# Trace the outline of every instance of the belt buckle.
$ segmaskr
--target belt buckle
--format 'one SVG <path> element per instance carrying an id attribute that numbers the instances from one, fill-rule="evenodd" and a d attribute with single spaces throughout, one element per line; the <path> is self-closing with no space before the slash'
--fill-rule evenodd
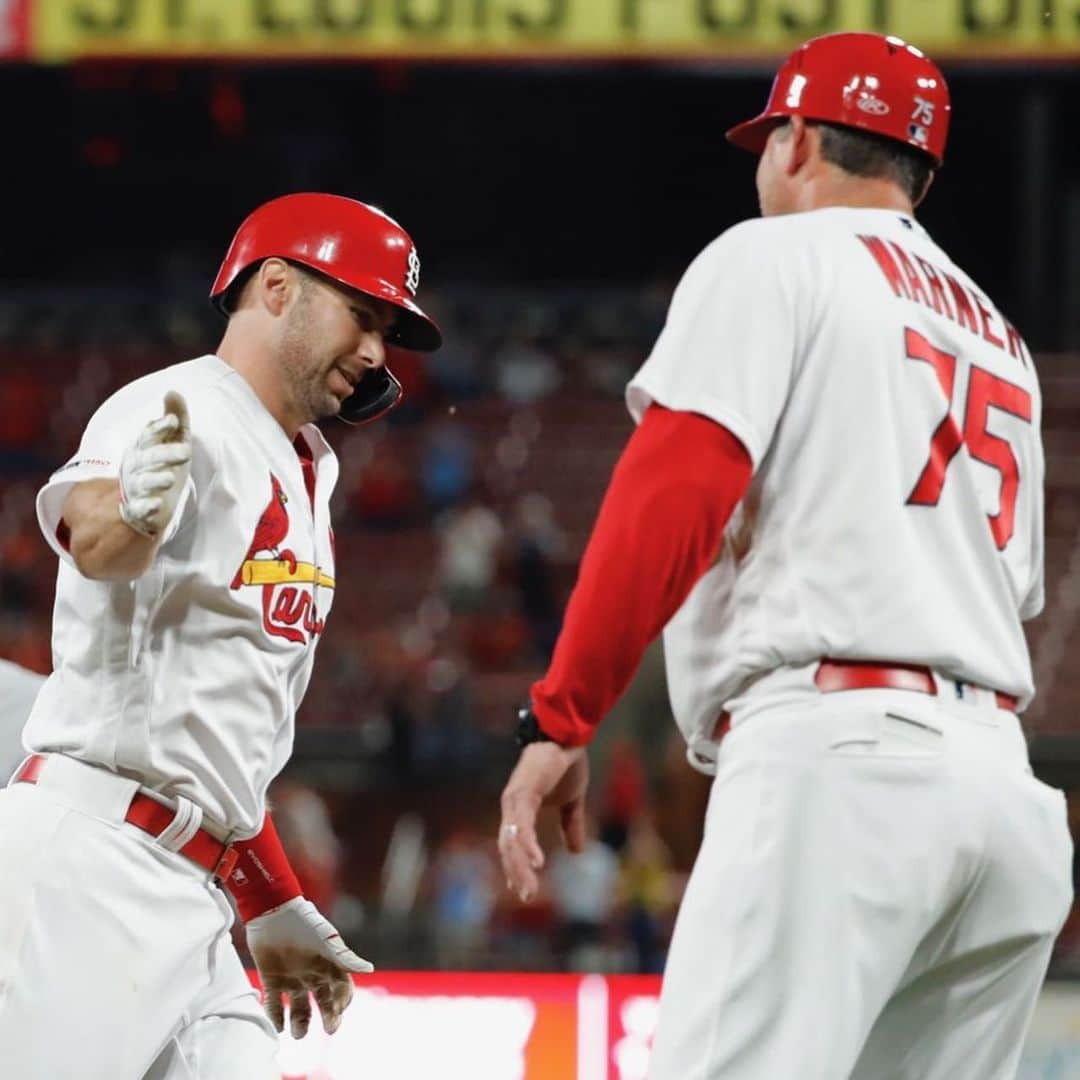
<path id="1" fill-rule="evenodd" d="M 211 870 L 211 877 L 223 882 L 227 881 L 234 869 L 239 856 L 238 852 L 233 845 L 227 844 L 223 846 L 221 854 Z"/>

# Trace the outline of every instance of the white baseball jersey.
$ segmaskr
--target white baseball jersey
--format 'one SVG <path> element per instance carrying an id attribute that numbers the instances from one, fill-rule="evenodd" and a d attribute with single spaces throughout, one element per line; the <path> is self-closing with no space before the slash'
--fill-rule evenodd
<path id="1" fill-rule="evenodd" d="M 0 660 L 0 785 L 1 787 L 26 755 L 21 738 L 23 729 L 37 695 L 46 677 L 6 660 Z"/>
<path id="2" fill-rule="evenodd" d="M 627 388 L 628 405 L 637 420 L 651 403 L 707 415 L 737 435 L 754 461 L 755 479 L 727 529 L 722 552 L 663 632 L 675 718 L 691 744 L 708 737 L 725 702 L 758 673 L 828 657 L 922 663 L 957 677 L 1031 700 L 1033 678 L 1020 620 L 1037 615 L 1043 603 L 1042 493 L 1044 466 L 1039 433 L 1041 399 L 1031 357 L 1014 328 L 913 219 L 893 210 L 832 208 L 744 222 L 719 237 L 692 263 L 674 294 L 667 321 L 650 356 Z"/>
<path id="3" fill-rule="evenodd" d="M 308 481 L 297 449 L 242 377 L 218 357 L 206 356 L 147 375 L 123 388 L 104 403 L 90 420 L 76 455 L 38 493 L 38 517 L 45 536 L 60 556 L 53 627 L 54 669 L 35 706 L 24 737 L 31 749 L 59 751 L 117 771 L 167 793 L 187 796 L 214 819 L 246 836 L 261 828 L 266 788 L 291 753 L 295 712 L 307 687 L 317 643 L 334 594 L 334 555 L 328 501 L 339 471 L 336 457 L 314 425 L 305 426 L 297 440 L 311 451 Z M 190 482 L 151 568 L 132 584 L 112 584 L 88 580 L 77 571 L 57 535 L 64 501 L 73 483 L 118 476 L 121 455 L 148 421 L 162 414 L 162 396 L 171 389 L 184 394 L 190 414 L 193 452 Z"/>

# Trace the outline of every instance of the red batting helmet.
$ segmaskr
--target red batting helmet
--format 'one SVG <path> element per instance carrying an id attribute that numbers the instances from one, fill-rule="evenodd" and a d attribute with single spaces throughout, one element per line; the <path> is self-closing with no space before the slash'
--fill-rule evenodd
<path id="1" fill-rule="evenodd" d="M 393 219 L 367 204 L 341 196 L 317 193 L 300 193 L 278 197 L 258 207 L 240 224 L 212 287 L 210 297 L 222 312 L 228 314 L 235 300 L 235 288 L 246 272 L 268 257 L 277 257 L 305 266 L 346 287 L 385 301 L 397 308 L 397 317 L 386 341 L 410 350 L 433 351 L 441 344 L 441 332 L 414 300 L 419 283 L 420 263 L 413 240 Z M 401 401 L 401 384 L 384 366 L 367 373 L 341 407 L 340 418 L 360 423 L 380 416 Z"/>
<path id="2" fill-rule="evenodd" d="M 928 155 L 939 168 L 943 162 L 951 108 L 948 88 L 939 68 L 919 50 L 896 37 L 867 33 L 836 33 L 812 39 L 795 50 L 778 70 L 766 107 L 760 115 L 729 130 L 726 137 L 736 146 L 760 154 L 771 130 L 784 118 L 795 115 L 863 130 L 904 143 Z"/>

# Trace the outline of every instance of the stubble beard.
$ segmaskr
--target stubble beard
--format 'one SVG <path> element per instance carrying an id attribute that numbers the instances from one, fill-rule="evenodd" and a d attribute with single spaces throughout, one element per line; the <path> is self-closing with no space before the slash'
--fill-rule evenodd
<path id="1" fill-rule="evenodd" d="M 304 291 L 289 316 L 279 345 L 279 365 L 290 406 L 305 424 L 338 415 L 342 403 L 327 387 L 327 377 L 334 363 L 333 358 L 319 358 L 316 349 L 317 335 L 311 313 L 310 294 Z"/>

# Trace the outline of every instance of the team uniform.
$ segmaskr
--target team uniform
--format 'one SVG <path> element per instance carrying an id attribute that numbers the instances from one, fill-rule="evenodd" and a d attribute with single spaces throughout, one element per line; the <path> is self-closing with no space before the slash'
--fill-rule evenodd
<path id="1" fill-rule="evenodd" d="M 25 750 L 22 745 L 21 734 L 37 695 L 46 677 L 6 660 L 0 660 L 0 783 L 5 783 L 16 767 L 25 756 Z"/>
<path id="2" fill-rule="evenodd" d="M 754 460 L 754 481 L 729 525 L 721 554 L 663 632 L 672 707 L 696 765 L 717 772 L 703 846 L 677 921 L 652 1069 L 653 1077 L 1006 1077 L 1014 1074 L 1020 1041 L 1071 897 L 1063 796 L 1033 779 L 1015 710 L 1032 696 L 1031 670 L 1020 622 L 1042 609 L 1042 480 L 1038 383 L 1028 350 L 997 310 L 913 219 L 892 211 L 838 208 L 744 223 L 721 237 L 694 262 L 674 296 L 667 325 L 627 395 L 638 419 L 650 403 L 705 414 L 737 435 Z M 912 669 L 913 691 L 874 685 L 873 668 L 930 668 L 932 685 Z M 968 438 L 947 461 L 930 450 L 936 429 L 952 419 Z M 853 689 L 868 670 L 822 658 L 872 662 L 869 689 Z"/>
<path id="3" fill-rule="evenodd" d="M 307 426 L 295 447 L 241 376 L 217 357 L 207 356 L 150 374 L 122 389 L 94 413 L 75 457 L 43 487 L 37 503 L 43 532 L 60 557 L 54 616 L 55 672 L 44 685 L 23 737 L 30 751 L 53 754 L 36 784 L 17 784 L 2 793 L 0 841 L 5 857 L 25 872 L 5 878 L 0 903 L 6 931 L 0 1041 L 18 1076 L 78 1075 L 77 1062 L 102 1062 L 97 1077 L 143 1076 L 161 1055 L 198 1056 L 205 1018 L 190 1009 L 200 998 L 243 1018 L 253 1031 L 219 1075 L 275 1076 L 273 1035 L 228 938 L 232 913 L 216 884 L 174 853 L 197 822 L 235 839 L 253 836 L 261 824 L 267 787 L 291 753 L 294 711 L 310 678 L 316 646 L 333 599 L 334 565 L 328 503 L 339 470 L 335 456 L 315 426 Z M 69 489 L 78 481 L 116 476 L 119 457 L 141 427 L 159 413 L 164 392 L 180 388 L 188 402 L 194 428 L 191 479 L 151 569 L 130 585 L 108 585 L 82 577 L 63 545 L 60 512 Z M 153 842 L 136 826 L 120 824 L 115 810 L 140 785 L 176 800 L 191 820 L 176 836 Z M 69 871 L 64 856 L 80 850 L 82 896 L 72 909 L 61 892 L 52 911 L 47 899 Z M 84 1016 L 87 1028 L 76 1039 L 49 1039 L 57 1015 Z M 130 917 L 102 923 L 99 911 L 113 909 L 124 890 Z M 134 891 L 117 889 L 118 865 L 134 876 L 142 881 Z M 101 973 L 119 968 L 136 972 L 130 979 L 103 980 Z M 53 999 L 49 1011 L 39 1009 L 42 994 Z M 116 1040 L 117 1020 L 129 1038 Z"/>
<path id="4" fill-rule="evenodd" d="M 663 634 L 674 714 L 692 746 L 711 737 L 717 717 L 741 686 L 762 672 L 823 657 L 880 658 L 939 667 L 966 681 L 1006 691 L 1025 705 L 1033 694 L 1030 663 L 1019 619 L 1036 616 L 1043 604 L 1042 495 L 1044 465 L 1038 435 L 1040 403 L 1035 369 L 1020 337 L 914 219 L 889 210 L 829 209 L 745 222 L 726 233 L 694 261 L 674 295 L 668 321 L 651 355 L 627 388 L 629 407 L 639 421 L 649 404 L 707 415 L 736 435 L 752 457 L 755 479 L 729 526 L 722 557 L 701 579 Z M 952 435 L 965 427 L 968 451 L 941 458 L 939 424 Z M 986 326 L 957 320 L 957 298 L 988 313 Z M 1001 454 L 1000 465 L 974 457 L 987 444 Z M 936 280 L 938 311 L 932 304 L 931 274 Z M 902 267 L 919 268 L 910 280 Z"/>
<path id="5" fill-rule="evenodd" d="M 265 811 L 267 788 L 291 754 L 295 721 L 334 596 L 336 571 L 329 505 L 339 462 L 315 425 L 304 424 L 293 439 L 240 372 L 214 354 L 149 374 L 117 391 L 91 418 L 76 454 L 38 493 L 41 532 L 60 558 L 53 626 L 54 672 L 41 690 L 23 736 L 30 756 L 0 795 L 0 860 L 17 871 L 0 879 L 0 1049 L 5 1075 L 22 1078 L 78 1077 L 82 1080 L 278 1080 L 277 1040 L 231 942 L 232 910 L 219 885 L 226 883 L 247 926 L 248 944 L 266 987 L 288 993 L 294 1034 L 306 1027 L 311 988 L 330 1032 L 351 995 L 351 972 L 370 970 L 301 893 Z M 393 334 L 405 348 L 436 348 L 439 332 L 412 300 L 420 266 L 408 235 L 378 210 L 338 196 L 302 193 L 265 203 L 242 224 L 211 293 L 227 314 L 246 273 L 267 257 L 290 261 L 401 309 Z M 109 583 L 82 576 L 68 550 L 69 532 L 62 515 L 71 488 L 82 482 L 118 478 L 123 522 L 160 540 L 148 569 L 129 582 Z M 401 387 L 384 365 L 358 377 L 339 414 L 353 423 L 379 416 L 400 399 Z M 268 991 L 267 1009 L 281 1030 L 282 995 Z M 154 468 L 184 462 L 155 485 Z M 159 519 L 165 489 L 171 511 Z M 183 447 L 164 445 L 179 432 Z"/>
<path id="6" fill-rule="evenodd" d="M 671 706 L 694 766 L 715 776 L 700 851 L 681 904 L 665 973 L 649 1080 L 845 1080 L 1006 1080 L 1013 1077 L 1052 945 L 1072 903 L 1071 850 L 1063 794 L 1034 779 L 1018 715 L 1035 692 L 1021 624 L 1043 605 L 1043 472 L 1039 386 L 1030 354 L 1016 329 L 911 216 L 898 210 L 827 206 L 742 223 L 722 235 L 692 263 L 674 294 L 664 329 L 626 394 L 637 428 L 620 459 L 590 540 L 548 673 L 533 687 L 518 739 L 582 747 L 627 684 L 648 641 L 662 626 Z M 941 73 L 917 51 L 894 38 L 843 33 L 808 42 L 781 67 L 765 113 L 728 133 L 733 143 L 761 153 L 773 127 L 792 115 L 861 129 L 908 145 L 941 165 L 949 103 Z M 499 833 L 512 869 L 519 826 L 511 818 Z"/>

